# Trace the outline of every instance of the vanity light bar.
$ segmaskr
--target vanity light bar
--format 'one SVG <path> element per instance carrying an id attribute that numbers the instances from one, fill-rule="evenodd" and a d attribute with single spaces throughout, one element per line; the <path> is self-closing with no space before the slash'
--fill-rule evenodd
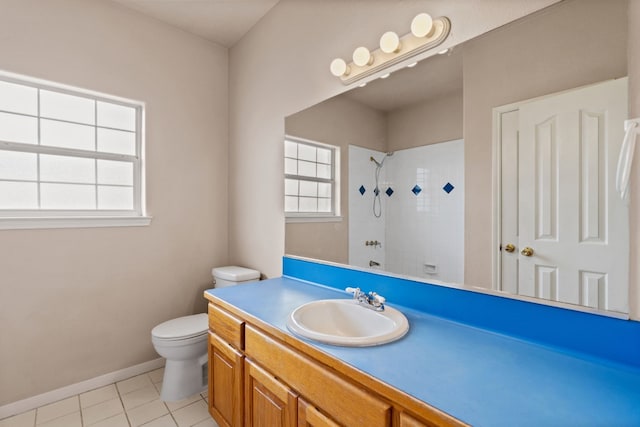
<path id="1" fill-rule="evenodd" d="M 360 79 L 371 75 L 381 70 L 439 45 L 446 39 L 450 32 L 451 24 L 448 18 L 444 17 L 433 19 L 426 13 L 420 13 L 413 19 L 410 32 L 401 37 L 390 31 L 384 33 L 380 39 L 380 48 L 372 52 L 365 47 L 357 47 L 353 53 L 352 62 L 348 64 L 344 59 L 336 58 L 331 62 L 330 70 L 333 75 L 340 78 L 344 84 L 350 84 Z"/>

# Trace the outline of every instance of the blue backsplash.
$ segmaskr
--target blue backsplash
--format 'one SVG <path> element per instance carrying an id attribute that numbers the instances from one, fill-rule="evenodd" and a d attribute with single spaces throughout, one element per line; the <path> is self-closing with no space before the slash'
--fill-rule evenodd
<path id="1" fill-rule="evenodd" d="M 340 289 L 350 286 L 359 287 L 365 292 L 374 291 L 386 297 L 387 301 L 462 323 L 578 354 L 583 357 L 594 357 L 640 369 L 640 322 L 619 319 L 540 304 L 465 290 L 435 285 L 306 260 L 283 257 L 283 274 L 289 277 Z"/>

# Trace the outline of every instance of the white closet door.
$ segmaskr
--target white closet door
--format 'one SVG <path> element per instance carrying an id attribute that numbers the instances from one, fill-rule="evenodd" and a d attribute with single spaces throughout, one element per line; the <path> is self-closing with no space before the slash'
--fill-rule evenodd
<path id="1" fill-rule="evenodd" d="M 627 313 L 628 269 L 628 209 L 615 193 L 615 172 L 617 157 L 623 137 L 623 122 L 627 115 L 627 79 L 623 78 L 563 93 L 521 105 L 519 110 L 518 199 L 518 292 L 523 295 Z M 533 250 L 532 256 L 525 256 L 521 252 L 526 246 Z"/>

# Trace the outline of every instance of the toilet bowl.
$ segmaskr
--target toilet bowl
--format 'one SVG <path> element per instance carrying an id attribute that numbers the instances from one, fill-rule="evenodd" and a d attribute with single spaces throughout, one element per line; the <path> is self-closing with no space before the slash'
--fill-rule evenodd
<path id="1" fill-rule="evenodd" d="M 208 339 L 208 317 L 207 313 L 202 313 L 168 320 L 154 327 L 151 333 L 153 346 L 158 354 L 166 359 L 161 395 L 162 401 L 175 401 L 184 399 L 207 389 L 208 367 L 207 343 Z M 214 287 L 222 287 L 251 282 L 259 280 L 260 273 L 254 270 L 235 266 L 213 268 L 212 272 L 215 282 Z"/>
<path id="2" fill-rule="evenodd" d="M 201 392 L 205 391 L 207 387 L 207 344 L 208 316 L 204 313 L 169 320 L 156 326 L 152 331 L 152 342 L 157 353 L 166 359 L 161 396 L 162 401 L 177 401 Z"/>

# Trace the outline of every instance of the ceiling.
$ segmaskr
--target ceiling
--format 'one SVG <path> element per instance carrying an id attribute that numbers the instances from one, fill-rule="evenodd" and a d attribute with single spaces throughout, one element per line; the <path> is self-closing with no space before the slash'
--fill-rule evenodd
<path id="1" fill-rule="evenodd" d="M 441 96 L 462 90 L 463 81 L 462 74 L 462 46 L 458 46 L 444 55 L 436 55 L 420 62 L 416 67 L 398 70 L 385 79 L 378 79 L 369 83 L 364 87 L 354 89 L 344 94 L 345 96 L 360 103 L 381 111 L 387 112 L 424 102 L 429 99 L 435 99 Z"/>
<path id="2" fill-rule="evenodd" d="M 231 47 L 245 35 L 279 0 L 111 0 L 161 21 L 189 32 L 226 47 Z"/>

